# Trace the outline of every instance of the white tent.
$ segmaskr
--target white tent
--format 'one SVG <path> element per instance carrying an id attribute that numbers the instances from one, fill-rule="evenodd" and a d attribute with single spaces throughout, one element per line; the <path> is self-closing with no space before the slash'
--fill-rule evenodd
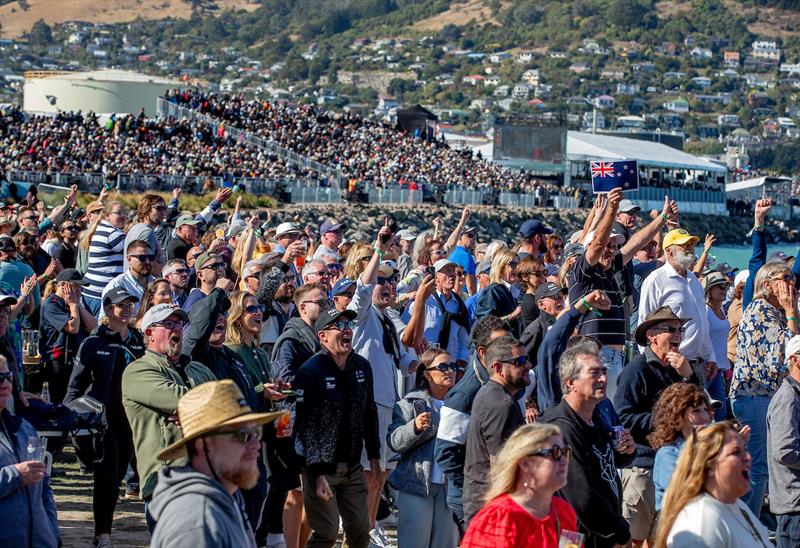
<path id="1" fill-rule="evenodd" d="M 606 135 L 569 131 L 567 141 L 567 155 L 569 160 L 575 162 L 631 160 L 637 160 L 641 166 L 693 170 L 721 173 L 725 173 L 728 168 L 705 159 L 686 153 L 663 144 L 654 142 Z"/>

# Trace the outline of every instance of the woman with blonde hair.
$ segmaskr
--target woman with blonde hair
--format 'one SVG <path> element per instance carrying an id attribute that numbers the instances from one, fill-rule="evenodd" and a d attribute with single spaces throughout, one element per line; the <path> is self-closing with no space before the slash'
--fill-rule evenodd
<path id="1" fill-rule="evenodd" d="M 680 548 L 689 546 L 697 548 L 768 548 L 772 546 L 766 529 L 740 498 L 750 490 L 749 474 L 752 460 L 744 442 L 735 425 L 727 420 L 694 431 L 686 441 L 677 463 L 673 477 L 665 494 L 655 542 L 656 548 Z"/>
<path id="2" fill-rule="evenodd" d="M 81 236 L 78 246 L 76 260 L 76 268 L 81 274 L 85 274 L 88 268 L 89 248 L 91 239 L 104 216 L 105 211 L 105 207 L 100 201 L 94 201 L 87 205 L 86 210 L 86 217 L 88 225 Z"/>
<path id="3" fill-rule="evenodd" d="M 566 501 L 555 496 L 556 492 L 566 485 L 571 449 L 565 445 L 559 427 L 548 424 L 529 424 L 518 428 L 506 441 L 496 456 L 491 468 L 491 483 L 486 495 L 487 505 L 471 520 L 460 548 L 499 547 L 559 547 L 559 538 L 566 532 L 578 532 L 576 513 Z"/>
<path id="4" fill-rule="evenodd" d="M 744 309 L 737 336 L 737 350 L 730 390 L 730 400 L 734 415 L 739 422 L 752 428 L 748 446 L 752 458 L 751 489 L 745 500 L 752 513 L 759 517 L 768 481 L 766 415 L 771 398 L 777 390 L 788 371 L 785 362 L 785 346 L 789 339 L 798 332 L 798 316 L 794 274 L 784 261 L 771 261 L 761 267 L 755 277 L 753 301 Z"/>
<path id="5" fill-rule="evenodd" d="M 488 315 L 494 315 L 507 322 L 512 333 L 518 338 L 522 331 L 519 319 L 522 313 L 522 309 L 517 303 L 517 297 L 514 293 L 517 289 L 513 285 L 517 280 L 516 271 L 519 261 L 517 254 L 506 248 L 497 251 L 493 258 L 490 273 L 490 283 L 481 293 L 476 306 L 476 317 L 480 319 Z"/>
<path id="6" fill-rule="evenodd" d="M 344 277 L 353 280 L 357 280 L 359 276 L 364 270 L 372 257 L 374 250 L 371 245 L 364 242 L 355 242 L 350 249 L 344 264 Z"/>

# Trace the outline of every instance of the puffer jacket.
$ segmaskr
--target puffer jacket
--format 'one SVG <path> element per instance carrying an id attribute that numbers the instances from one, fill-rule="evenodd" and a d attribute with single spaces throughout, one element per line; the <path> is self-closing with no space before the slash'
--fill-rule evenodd
<path id="1" fill-rule="evenodd" d="M 387 442 L 389 447 L 400 455 L 400 460 L 389 478 L 390 484 L 400 491 L 423 497 L 429 496 L 434 458 L 434 449 L 440 418 L 429 392 L 425 389 L 414 389 L 394 405 L 392 422 L 388 429 Z M 424 401 L 427 409 L 431 414 L 431 426 L 418 434 L 414 429 L 415 412 L 414 401 Z"/>

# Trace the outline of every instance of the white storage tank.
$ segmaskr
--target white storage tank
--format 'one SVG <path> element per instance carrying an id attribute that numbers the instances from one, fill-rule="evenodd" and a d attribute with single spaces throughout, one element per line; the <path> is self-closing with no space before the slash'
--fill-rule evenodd
<path id="1" fill-rule="evenodd" d="M 166 90 L 179 87 L 180 82 L 146 74 L 117 70 L 102 70 L 86 72 L 53 72 L 33 71 L 25 73 L 23 110 L 33 113 L 55 113 L 59 111 L 92 111 L 98 114 L 125 113 L 137 114 L 143 107 L 148 118 L 155 116 L 156 99 L 164 94 Z"/>

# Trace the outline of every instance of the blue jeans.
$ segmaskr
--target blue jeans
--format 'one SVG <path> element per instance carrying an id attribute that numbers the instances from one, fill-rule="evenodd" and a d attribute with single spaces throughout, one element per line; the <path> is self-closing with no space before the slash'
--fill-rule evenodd
<path id="1" fill-rule="evenodd" d="M 84 303 L 86 307 L 92 315 L 96 318 L 98 317 L 102 304 L 102 300 L 89 297 L 84 295 L 83 297 Z"/>
<path id="2" fill-rule="evenodd" d="M 732 407 L 735 417 L 741 424 L 750 426 L 751 434 L 748 443 L 748 450 L 752 458 L 750 477 L 751 490 L 741 499 L 750 509 L 756 517 L 760 516 L 768 481 L 767 451 L 766 447 L 767 441 L 767 434 L 766 417 L 769 404 L 771 398 L 767 396 L 737 396 L 732 399 Z"/>
<path id="3" fill-rule="evenodd" d="M 720 370 L 710 382 L 706 384 L 706 388 L 711 398 L 722 402 L 722 406 L 714 412 L 714 417 L 716 422 L 728 419 L 727 406 L 728 405 L 724 379 L 722 370 Z"/>
<path id="4" fill-rule="evenodd" d="M 795 548 L 800 546 L 800 515 L 796 514 L 788 514 L 784 515 L 776 515 L 777 523 L 776 538 L 777 544 L 777 548 Z"/>
<path id="5" fill-rule="evenodd" d="M 625 364 L 624 357 L 622 352 L 611 347 L 603 346 L 600 350 L 600 360 L 607 369 L 607 383 L 606 396 L 609 400 L 613 401 L 617 386 L 618 378 L 622 371 Z"/>
<path id="6" fill-rule="evenodd" d="M 465 531 L 464 516 L 462 496 L 463 496 L 463 488 L 453 483 L 448 477 L 447 481 L 446 498 L 447 505 L 453 513 L 454 521 L 457 525 L 461 536 Z"/>
<path id="7" fill-rule="evenodd" d="M 150 534 L 152 535 L 156 526 L 156 522 L 152 516 L 149 510 L 149 506 L 150 502 L 148 501 L 144 501 L 144 509 L 146 524 Z"/>

